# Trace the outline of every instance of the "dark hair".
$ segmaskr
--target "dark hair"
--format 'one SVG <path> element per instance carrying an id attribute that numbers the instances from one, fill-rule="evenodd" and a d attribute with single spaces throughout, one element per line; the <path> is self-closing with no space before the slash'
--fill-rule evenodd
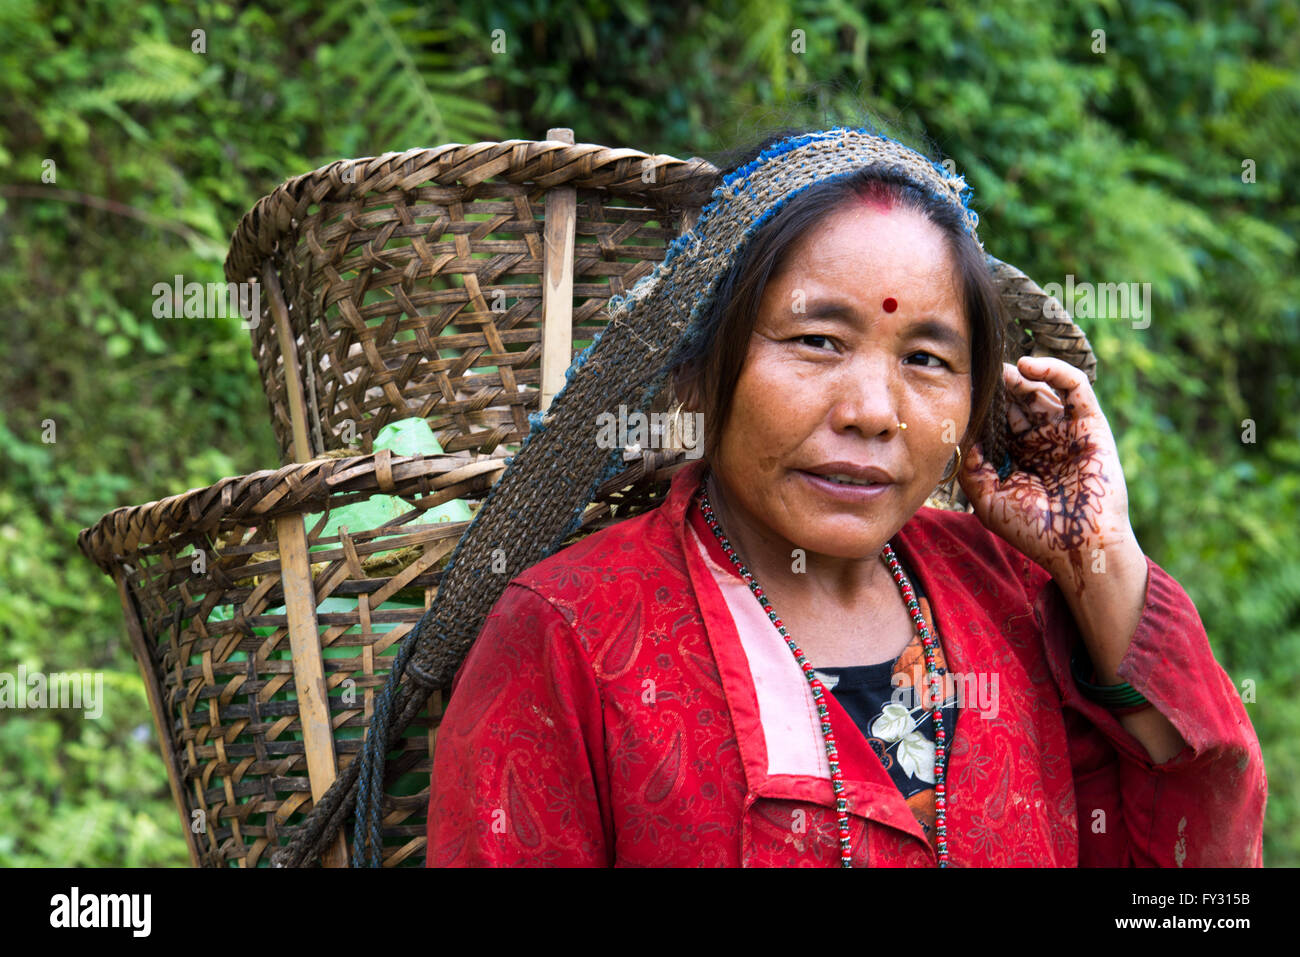
<path id="1" fill-rule="evenodd" d="M 692 385 L 705 407 L 705 459 L 713 462 L 749 346 L 763 293 L 770 278 L 778 273 L 792 247 L 805 233 L 848 201 L 859 196 L 885 199 L 895 205 L 921 213 L 941 230 L 956 266 L 962 303 L 971 331 L 972 384 L 971 413 L 967 434 L 961 443 L 963 452 L 978 441 L 986 451 L 1001 447 L 992 434 L 995 409 L 1001 407 L 1004 320 L 1001 299 L 980 247 L 964 228 L 960 209 L 915 187 L 902 174 L 867 169 L 849 176 L 816 184 L 793 198 L 753 236 L 743 254 L 722 278 L 710 308 L 701 317 L 703 332 L 692 350 L 677 359 L 671 374 L 676 395 Z M 813 130 L 786 130 L 769 134 L 752 147 L 732 153 L 718 180 L 751 160 L 778 141 Z"/>

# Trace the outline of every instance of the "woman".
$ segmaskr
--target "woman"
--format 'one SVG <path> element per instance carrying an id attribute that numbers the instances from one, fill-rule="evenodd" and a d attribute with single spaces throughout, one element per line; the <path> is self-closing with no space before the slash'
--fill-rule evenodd
<path id="1" fill-rule="evenodd" d="M 1179 585 L 1143 553 L 1128 522 L 1126 489 L 1111 431 L 1085 375 L 1056 358 L 1004 364 L 998 299 L 964 201 L 924 163 L 820 164 L 863 132 L 838 130 L 770 139 L 728 174 L 709 211 L 757 203 L 724 278 L 673 378 L 686 409 L 705 413 L 705 455 L 677 472 L 661 506 L 587 537 L 528 569 L 507 586 L 458 675 L 436 742 L 428 865 L 834 866 L 1259 866 L 1266 785 L 1258 742 L 1233 685 L 1214 659 L 1194 606 Z M 957 477 L 975 514 L 924 507 L 935 486 Z M 1012 470 L 984 461 L 1009 429 Z"/>

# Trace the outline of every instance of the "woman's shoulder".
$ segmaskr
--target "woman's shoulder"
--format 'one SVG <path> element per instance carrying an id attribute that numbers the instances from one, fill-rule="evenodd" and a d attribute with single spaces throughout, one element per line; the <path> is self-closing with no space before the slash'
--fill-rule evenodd
<path id="1" fill-rule="evenodd" d="M 615 646 L 639 646 L 638 636 L 646 629 L 662 627 L 670 596 L 690 590 L 686 578 L 686 565 L 672 525 L 656 508 L 597 530 L 524 569 L 508 582 L 493 611 L 503 617 L 497 628 L 516 632 L 525 618 L 535 622 L 523 628 L 537 630 L 539 622 L 551 622 L 543 630 L 543 642 L 573 643 L 593 668 Z"/>
<path id="2" fill-rule="evenodd" d="M 686 573 L 684 558 L 672 526 L 658 507 L 603 527 L 567 545 L 523 570 L 511 581 L 535 592 L 560 607 L 595 595 L 629 576 L 640 580 L 650 576 L 658 578 L 684 577 Z"/>

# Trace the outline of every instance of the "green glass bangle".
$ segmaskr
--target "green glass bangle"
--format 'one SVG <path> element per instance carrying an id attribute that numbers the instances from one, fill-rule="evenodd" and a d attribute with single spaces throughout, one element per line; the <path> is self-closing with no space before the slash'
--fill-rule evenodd
<path id="1" fill-rule="evenodd" d="M 1076 646 L 1071 658 L 1071 669 L 1074 680 L 1084 697 L 1111 710 L 1129 710 L 1149 704 L 1148 700 L 1127 682 L 1114 685 L 1096 685 L 1086 679 L 1085 674 L 1095 675 L 1095 670 L 1089 661 L 1086 673 L 1082 661 L 1083 647 L 1081 643 Z"/>

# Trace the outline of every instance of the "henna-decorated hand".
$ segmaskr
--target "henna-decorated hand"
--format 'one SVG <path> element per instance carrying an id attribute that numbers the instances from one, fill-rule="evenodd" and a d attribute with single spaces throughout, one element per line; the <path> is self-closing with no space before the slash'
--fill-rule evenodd
<path id="1" fill-rule="evenodd" d="M 960 472 L 960 483 L 980 522 L 1051 573 L 1069 603 L 1100 684 L 1117 684 L 1123 680 L 1118 670 L 1127 655 L 1145 606 L 1148 564 L 1129 522 L 1127 490 L 1112 432 L 1085 374 L 1062 360 L 1044 357 L 1022 357 L 1016 366 L 1003 364 L 1012 453 L 1018 468 L 1000 482 L 996 469 L 973 448 Z M 1164 764 L 1188 745 L 1166 715 L 1150 708 L 1117 719 L 1145 747 L 1153 764 Z"/>
<path id="2" fill-rule="evenodd" d="M 1019 468 L 1000 481 L 995 466 L 984 460 L 977 445 L 968 452 L 958 479 L 979 520 L 986 526 L 1052 574 L 1059 583 L 1070 583 L 1081 594 L 1090 568 L 1095 572 L 1100 549 L 1132 549 L 1137 546 L 1129 518 L 1126 486 L 1112 433 L 1085 373 L 1058 358 L 1022 357 L 1017 366 L 1003 365 L 1012 456 Z"/>

